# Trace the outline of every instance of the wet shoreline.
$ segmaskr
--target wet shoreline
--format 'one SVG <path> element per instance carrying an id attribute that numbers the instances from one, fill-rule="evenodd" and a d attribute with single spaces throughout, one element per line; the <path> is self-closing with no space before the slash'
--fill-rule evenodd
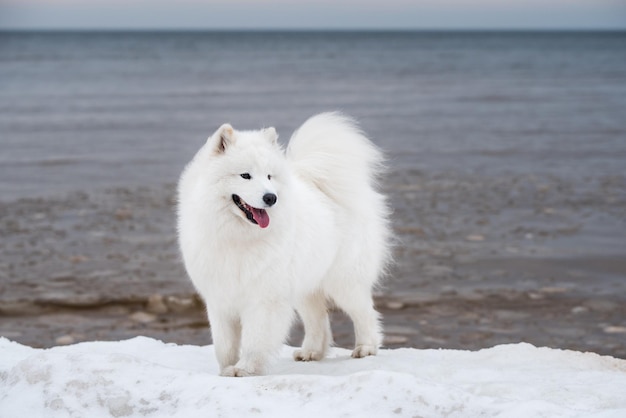
<path id="1" fill-rule="evenodd" d="M 376 303 L 384 318 L 387 347 L 479 349 L 502 343 L 525 341 L 537 345 L 596 352 L 626 359 L 626 183 L 623 176 L 597 176 L 580 182 L 549 175 L 504 174 L 498 177 L 454 172 L 425 173 L 417 170 L 392 171 L 383 185 L 393 208 L 393 224 L 398 240 L 395 250 L 396 264 L 377 293 Z M 176 247 L 173 184 L 156 187 L 117 188 L 69 194 L 59 198 L 22 199 L 0 203 L 0 253 L 0 334 L 22 343 L 42 347 L 96 339 L 107 340 L 146 335 L 181 344 L 210 344 L 208 325 L 201 304 L 184 273 Z M 337 345 L 348 346 L 352 343 L 351 323 L 340 313 L 334 313 L 333 328 Z M 290 342 L 297 345 L 302 333 L 296 324 Z"/>
<path id="2" fill-rule="evenodd" d="M 626 348 L 624 344 L 625 326 L 621 325 L 626 314 L 626 305 L 621 298 L 600 298 L 590 299 L 572 298 L 563 294 L 561 289 L 546 288 L 536 293 L 501 291 L 470 295 L 406 295 L 402 297 L 376 297 L 376 307 L 382 314 L 385 327 L 384 346 L 391 348 L 404 347 L 466 349 L 475 350 L 495 345 L 524 341 L 539 346 L 587 351 L 626 359 Z M 40 302 L 3 305 L 0 320 L 3 336 L 35 347 L 47 347 L 94 340 L 117 340 L 142 335 L 180 344 L 211 344 L 209 326 L 202 303 L 194 294 L 185 296 L 169 296 L 155 295 L 143 300 L 109 301 L 91 305 L 75 305 L 70 301 Z M 353 343 L 351 323 L 342 312 L 333 311 L 332 318 L 335 342 L 337 346 L 350 347 Z M 288 344 L 297 345 L 302 339 L 302 327 L 297 323 L 293 329 Z M 155 299 L 164 301 L 162 309 Z"/>

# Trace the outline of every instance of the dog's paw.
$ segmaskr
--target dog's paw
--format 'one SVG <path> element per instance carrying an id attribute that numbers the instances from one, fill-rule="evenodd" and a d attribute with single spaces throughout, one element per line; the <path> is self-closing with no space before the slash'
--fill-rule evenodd
<path id="1" fill-rule="evenodd" d="M 244 369 L 235 367 L 236 366 L 227 366 L 229 367 L 225 367 L 221 372 L 220 375 L 224 377 L 244 377 L 255 376 L 255 374 Z"/>
<path id="2" fill-rule="evenodd" d="M 378 350 L 377 346 L 371 345 L 357 345 L 352 353 L 352 357 L 355 358 L 362 358 L 368 356 L 372 356 L 376 355 Z"/>
<path id="3" fill-rule="evenodd" d="M 324 355 L 322 352 L 302 349 L 300 350 L 296 350 L 293 354 L 294 360 L 299 361 L 306 361 L 304 362 L 313 361 L 318 361 L 323 359 Z"/>

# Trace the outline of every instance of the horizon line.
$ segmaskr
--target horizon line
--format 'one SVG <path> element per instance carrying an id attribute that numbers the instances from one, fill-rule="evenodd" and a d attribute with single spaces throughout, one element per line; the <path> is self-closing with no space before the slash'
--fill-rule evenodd
<path id="1" fill-rule="evenodd" d="M 398 32 L 430 32 L 456 32 L 465 33 L 472 32 L 481 33 L 498 32 L 521 33 L 536 32 L 540 33 L 579 32 L 626 32 L 626 28 L 620 27 L 600 27 L 596 28 L 590 27 L 574 28 L 536 28 L 532 27 L 526 28 L 440 28 L 436 27 L 430 28 L 324 28 L 253 28 L 249 27 L 235 28 L 167 28 L 150 27 L 142 28 L 133 27 L 123 28 L 112 27 L 90 28 L 71 27 L 65 28 L 56 27 L 6 28 L 0 27 L 0 32 L 116 32 L 170 32 L 174 33 L 191 32 L 266 32 L 270 33 L 291 32 L 299 32 L 303 33 L 312 32 L 344 32 L 348 33 L 369 32 L 385 32 L 389 33 Z"/>

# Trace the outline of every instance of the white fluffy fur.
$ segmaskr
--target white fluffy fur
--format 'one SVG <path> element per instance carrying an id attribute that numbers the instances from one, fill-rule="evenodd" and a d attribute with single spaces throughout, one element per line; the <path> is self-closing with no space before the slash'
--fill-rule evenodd
<path id="1" fill-rule="evenodd" d="M 322 360 L 332 340 L 327 305 L 331 301 L 350 316 L 355 325 L 355 357 L 374 355 L 381 342 L 381 331 L 371 294 L 389 258 L 389 239 L 388 210 L 384 196 L 375 190 L 374 180 L 382 167 L 382 154 L 356 127 L 351 120 L 337 113 L 324 113 L 310 118 L 293 134 L 286 152 L 279 145 L 274 127 L 258 131 L 236 131 L 228 124 L 222 126 L 212 135 L 185 169 L 180 179 L 178 218 L 179 242 L 187 272 L 206 303 L 216 352 L 223 376 L 244 376 L 264 373 L 269 360 L 277 353 L 289 332 L 295 307 L 304 324 L 305 336 L 301 349 L 294 353 L 295 360 Z M 249 221 L 232 200 L 233 193 L 252 206 L 265 209 L 270 219 L 269 227 L 263 228 Z M 278 200 L 268 208 L 262 198 L 267 193 L 274 193 Z M 241 178 L 241 173 L 249 173 L 252 179 Z"/>

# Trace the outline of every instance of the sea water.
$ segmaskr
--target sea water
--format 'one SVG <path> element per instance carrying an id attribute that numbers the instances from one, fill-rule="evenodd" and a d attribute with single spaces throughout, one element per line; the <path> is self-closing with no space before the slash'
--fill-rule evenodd
<path id="1" fill-rule="evenodd" d="M 184 164 L 219 125 L 228 121 L 239 130 L 275 126 L 284 142 L 306 118 L 320 111 L 339 110 L 357 118 L 368 135 L 387 152 L 393 169 L 480 171 L 493 176 L 505 171 L 548 173 L 569 177 L 608 175 L 626 172 L 626 32 L 577 33 L 447 32 L 186 32 L 158 33 L 4 32 L 0 34 L 0 200 L 7 201 L 24 196 L 38 196 L 122 185 L 153 185 L 175 182 Z"/>

